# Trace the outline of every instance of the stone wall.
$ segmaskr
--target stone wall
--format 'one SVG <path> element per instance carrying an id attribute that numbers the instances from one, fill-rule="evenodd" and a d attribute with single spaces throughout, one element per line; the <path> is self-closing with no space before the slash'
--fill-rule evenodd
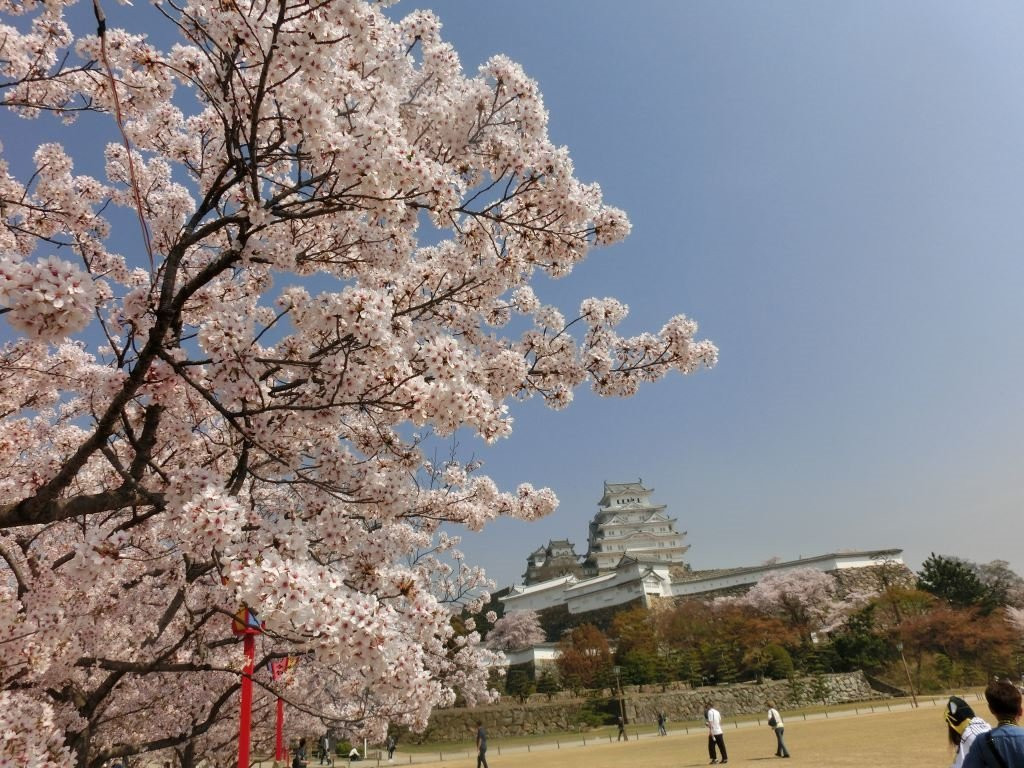
<path id="1" fill-rule="evenodd" d="M 670 722 L 702 719 L 704 702 L 711 699 L 726 720 L 764 713 L 770 700 L 782 711 L 815 704 L 834 704 L 883 698 L 887 696 L 872 689 L 864 675 L 858 672 L 786 680 L 691 688 L 680 682 L 664 686 L 624 686 L 625 711 L 629 722 L 654 724 L 658 710 L 664 712 Z M 425 733 L 407 737 L 414 742 L 438 742 L 472 739 L 476 721 L 480 719 L 492 738 L 577 730 L 581 712 L 589 704 L 591 709 L 606 713 L 606 722 L 613 723 L 618 704 L 611 691 L 605 690 L 598 697 L 589 699 L 562 692 L 550 700 L 544 695 L 533 695 L 524 705 L 508 700 L 496 705 L 467 709 L 434 710 Z"/>
<path id="2" fill-rule="evenodd" d="M 837 583 L 839 597 L 842 598 L 852 593 L 876 592 L 882 590 L 888 586 L 911 588 L 916 585 L 917 579 L 914 573 L 903 563 L 888 562 L 883 564 L 852 569 L 846 569 L 830 572 Z"/>
<path id="3" fill-rule="evenodd" d="M 691 720 L 703 718 L 704 701 L 711 700 L 724 717 L 747 716 L 763 713 L 770 701 L 783 710 L 822 704 L 836 704 L 885 698 L 886 694 L 873 690 L 862 672 L 843 674 L 823 675 L 817 678 L 807 677 L 790 680 L 767 680 L 759 684 L 752 683 L 725 685 L 692 689 L 643 692 L 632 693 L 631 690 L 658 688 L 654 686 L 625 687 L 627 720 L 645 723 L 654 723 L 659 709 L 671 720 Z"/>
<path id="4" fill-rule="evenodd" d="M 409 734 L 405 739 L 415 743 L 448 742 L 473 739 L 477 720 L 481 721 L 492 739 L 508 736 L 527 735 L 576 730 L 580 712 L 589 701 L 584 698 L 565 699 L 558 697 L 550 701 L 541 696 L 542 701 L 530 701 L 520 704 L 509 701 L 500 704 L 469 709 L 461 708 L 433 711 L 426 731 L 420 734 Z"/>

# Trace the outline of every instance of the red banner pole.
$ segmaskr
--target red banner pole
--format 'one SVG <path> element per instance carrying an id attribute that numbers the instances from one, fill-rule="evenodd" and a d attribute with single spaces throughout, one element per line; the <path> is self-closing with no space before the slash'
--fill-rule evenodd
<path id="1" fill-rule="evenodd" d="M 275 749 L 275 760 L 280 761 L 285 761 L 283 735 L 284 713 L 284 703 L 283 699 L 279 697 L 277 701 L 276 734 Z"/>
<path id="2" fill-rule="evenodd" d="M 254 669 L 255 649 L 255 638 L 254 633 L 250 631 L 244 635 L 244 652 L 246 656 L 246 664 L 242 674 L 239 740 L 237 768 L 249 768 L 251 718 L 252 698 L 252 677 Z"/>

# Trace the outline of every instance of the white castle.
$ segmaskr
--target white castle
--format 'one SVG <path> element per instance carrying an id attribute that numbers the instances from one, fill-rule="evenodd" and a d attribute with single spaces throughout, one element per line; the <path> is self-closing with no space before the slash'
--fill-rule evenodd
<path id="1" fill-rule="evenodd" d="M 510 587 L 501 599 L 506 611 L 525 610 L 540 611 L 564 606 L 572 615 L 637 603 L 650 607 L 656 599 L 733 593 L 750 587 L 769 573 L 811 567 L 836 575 L 839 580 L 858 569 L 887 565 L 904 567 L 901 549 L 854 551 L 847 550 L 786 561 L 773 561 L 756 566 L 693 572 L 683 559 L 689 547 L 682 542 L 687 533 L 676 531 L 676 520 L 666 515 L 666 506 L 651 503 L 652 489 L 644 487 L 641 479 L 634 483 L 604 483 L 604 492 L 589 528 L 587 554 L 581 558 L 569 540 L 552 541 L 529 555 L 523 584 Z"/>

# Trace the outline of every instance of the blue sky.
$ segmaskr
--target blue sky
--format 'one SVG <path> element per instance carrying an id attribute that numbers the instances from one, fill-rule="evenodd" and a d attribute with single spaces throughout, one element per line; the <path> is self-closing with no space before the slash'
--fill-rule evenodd
<path id="1" fill-rule="evenodd" d="M 597 250 L 569 279 L 541 282 L 538 295 L 571 313 L 586 296 L 617 296 L 632 308 L 624 331 L 657 330 L 668 317 L 685 311 L 721 349 L 718 368 L 646 387 L 631 400 L 602 400 L 582 391 L 569 411 L 551 412 L 537 402 L 514 404 L 515 434 L 493 447 L 466 440 L 459 447 L 486 460 L 485 469 L 506 489 L 524 481 L 552 487 L 563 502 L 558 512 L 537 524 L 503 521 L 464 539 L 464 551 L 502 586 L 518 579 L 528 553 L 551 538 L 570 538 L 581 554 L 603 482 L 643 479 L 687 531 L 693 568 L 738 566 L 854 548 L 902 548 L 913 569 L 932 551 L 984 562 L 999 558 L 1024 573 L 1022 500 L 1024 259 L 1024 6 L 1008 2 L 801 2 L 529 0 L 399 2 L 393 16 L 424 6 L 436 9 L 468 72 L 495 52 L 511 55 L 541 84 L 554 142 L 569 145 L 580 179 L 601 182 L 607 201 L 629 211 L 634 233 L 618 247 Z M 12 156 L 50 131 L 42 121 L 14 126 L 7 119 L 2 140 Z M 111 24 L 143 20 L 147 8 L 110 5 Z"/>
<path id="2" fill-rule="evenodd" d="M 1024 284 L 1024 10 L 1016 3 L 610 2 L 520 0 L 514 3 L 427 0 L 394 8 L 433 7 L 469 72 L 493 53 L 507 53 L 540 83 L 554 141 L 570 147 L 580 178 L 601 183 L 607 200 L 629 211 L 635 230 L 622 245 L 598 251 L 568 279 L 541 285 L 540 298 L 571 311 L 585 295 L 615 295 L 631 306 L 627 331 L 654 329 L 678 311 L 691 315 L 720 349 L 720 365 L 690 378 L 672 377 L 625 401 L 601 400 L 582 392 L 568 411 L 552 413 L 536 402 L 514 407 L 516 433 L 495 447 L 478 450 L 491 474 L 507 487 L 523 480 L 552 487 L 562 500 L 559 512 L 539 523 L 500 522 L 481 534 L 464 536 L 464 550 L 503 586 L 523 573 L 527 553 L 550 538 L 571 538 L 581 553 L 604 481 L 644 480 L 687 531 L 693 568 L 737 566 L 853 548 L 901 547 L 913 569 L 932 551 L 984 562 L 999 558 L 1024 572 L 1021 464 L 1024 429 L 1021 289 Z"/>

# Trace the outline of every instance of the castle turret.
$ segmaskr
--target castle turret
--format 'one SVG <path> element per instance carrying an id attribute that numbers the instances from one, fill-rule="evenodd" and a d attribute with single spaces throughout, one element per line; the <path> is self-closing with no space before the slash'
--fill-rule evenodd
<path id="1" fill-rule="evenodd" d="M 537 549 L 527 557 L 527 570 L 523 577 L 524 583 L 528 585 L 563 576 L 570 575 L 578 577 L 583 576 L 583 571 L 580 561 L 581 557 L 575 552 L 574 544 L 568 540 L 549 540 L 548 546 Z"/>

